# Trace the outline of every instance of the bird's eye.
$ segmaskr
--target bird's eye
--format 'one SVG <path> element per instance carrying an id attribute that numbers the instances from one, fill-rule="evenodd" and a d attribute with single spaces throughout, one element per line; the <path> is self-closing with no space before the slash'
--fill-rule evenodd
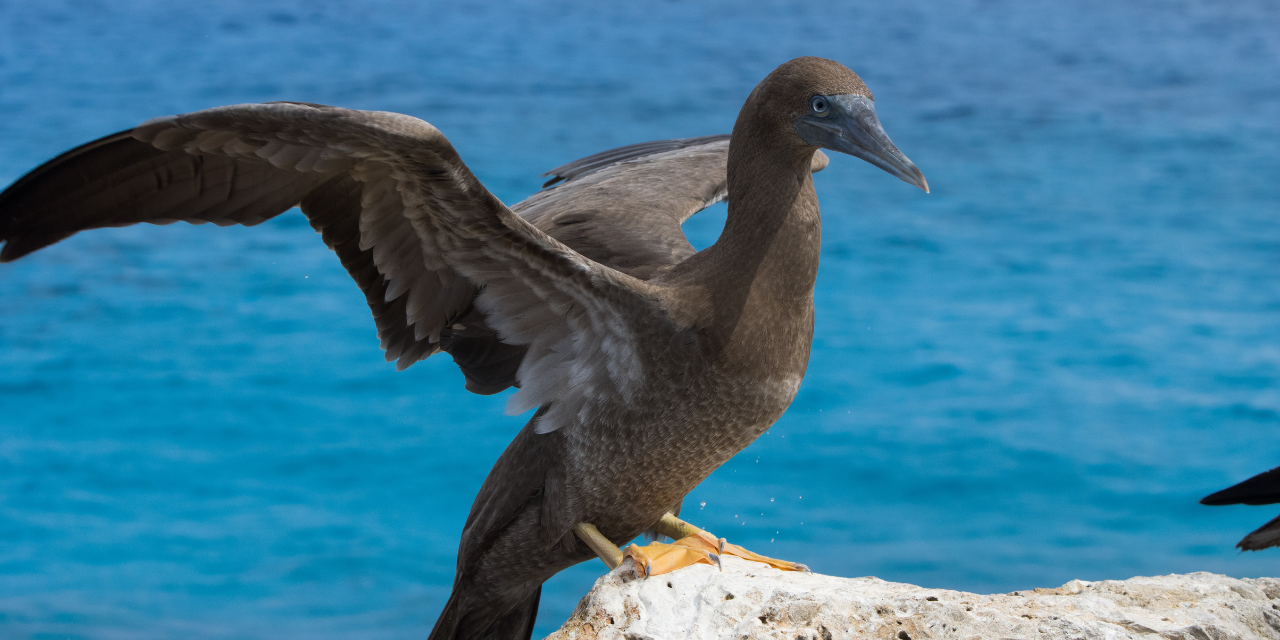
<path id="1" fill-rule="evenodd" d="M 810 101 L 810 107 L 811 111 L 814 115 L 823 116 L 827 115 L 829 109 L 828 100 L 822 96 L 813 96 Z"/>

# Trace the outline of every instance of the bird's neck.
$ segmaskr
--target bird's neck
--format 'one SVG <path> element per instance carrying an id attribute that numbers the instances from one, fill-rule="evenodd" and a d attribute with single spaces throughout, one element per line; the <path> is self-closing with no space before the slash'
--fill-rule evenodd
<path id="1" fill-rule="evenodd" d="M 730 145 L 728 175 L 729 212 L 724 230 L 715 244 L 682 263 L 668 275 L 671 282 L 685 285 L 683 306 L 692 310 L 690 320 L 699 326 L 710 356 L 742 371 L 759 369 L 773 376 L 802 376 L 807 362 L 813 326 L 813 292 L 820 250 L 820 216 L 810 172 L 812 149 L 790 149 L 762 136 L 741 137 L 741 122 L 735 129 Z"/>
<path id="2" fill-rule="evenodd" d="M 782 301 L 806 297 L 811 294 L 817 274 L 821 236 L 819 207 L 811 176 L 812 149 L 769 138 L 769 134 L 738 122 L 730 145 L 728 165 L 728 214 L 724 230 L 716 243 L 708 249 L 714 259 L 713 278 L 725 285 L 768 287 L 775 300 Z"/>

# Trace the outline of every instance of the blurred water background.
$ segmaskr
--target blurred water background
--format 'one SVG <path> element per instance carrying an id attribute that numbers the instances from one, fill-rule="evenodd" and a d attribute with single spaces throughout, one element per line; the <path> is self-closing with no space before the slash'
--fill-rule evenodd
<path id="1" fill-rule="evenodd" d="M 839 156 L 816 180 L 825 218 L 814 356 L 797 401 L 777 426 L 702 484 L 685 502 L 688 519 L 763 553 L 805 562 L 820 572 L 984 592 L 1200 570 L 1239 576 L 1280 575 L 1280 550 L 1240 555 L 1231 545 L 1277 509 L 1199 507 L 1197 498 L 1280 463 L 1280 11 L 1267 0 L 1199 1 L 710 2 L 637 4 L 365 2 L 0 0 L 0 184 L 67 149 L 153 117 L 224 104 L 289 99 L 414 114 L 440 127 L 487 186 L 510 204 L 539 189 L 541 171 L 599 150 L 640 141 L 727 132 L 749 90 L 776 65 L 799 54 L 829 57 L 854 67 L 873 89 L 886 131 L 925 172 L 934 191 L 927 196 L 858 160 Z M 362 296 L 296 210 L 256 228 L 136 227 L 86 233 L 0 269 L 0 637 L 16 638 L 423 638 L 449 593 L 458 534 L 475 490 L 522 420 L 502 416 L 503 397 L 470 396 L 447 356 L 399 372 L 383 361 Z M 604 568 L 593 560 L 558 576 L 545 587 L 539 633 L 555 629 Z M 724 218 L 722 205 L 685 225 L 698 247 L 712 243 Z"/>

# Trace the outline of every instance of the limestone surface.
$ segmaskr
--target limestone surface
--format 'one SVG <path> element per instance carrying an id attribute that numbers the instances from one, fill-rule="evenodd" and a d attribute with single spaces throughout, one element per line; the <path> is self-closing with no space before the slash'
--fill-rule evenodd
<path id="1" fill-rule="evenodd" d="M 1236 579 L 1208 573 L 1131 578 L 1127 580 L 1091 582 L 1074 580 L 1058 588 L 983 595 L 893 583 L 870 577 L 853 579 L 781 571 L 732 557 L 723 558 L 723 569 L 698 564 L 669 574 L 646 579 L 637 576 L 629 561 L 599 580 L 562 628 L 547 638 L 554 640 L 775 640 L 836 640 L 848 638 L 994 640 L 1008 638 L 1067 639 L 1222 640 L 1230 638 L 1280 640 L 1280 578 Z"/>

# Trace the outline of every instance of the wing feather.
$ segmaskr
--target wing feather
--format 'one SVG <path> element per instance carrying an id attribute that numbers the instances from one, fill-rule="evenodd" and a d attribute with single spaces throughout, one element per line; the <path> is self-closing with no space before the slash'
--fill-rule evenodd
<path id="1" fill-rule="evenodd" d="M 543 174 L 553 176 L 546 186 L 561 183 L 536 194 L 513 207 L 514 212 L 591 259 L 643 280 L 652 279 L 696 253 L 679 226 L 692 215 L 727 198 L 728 134 L 694 138 L 647 142 L 610 150 L 563 165 Z M 812 170 L 817 173 L 830 161 L 820 150 L 814 154 Z"/>
<path id="2" fill-rule="evenodd" d="M 196 132 L 177 130 L 161 138 L 167 145 L 189 146 L 165 151 L 134 138 L 131 131 L 114 134 L 69 151 L 31 172 L 0 194 L 0 239 L 5 241 L 0 261 L 10 261 L 86 229 L 141 223 L 166 224 L 174 222 L 256 225 L 300 204 L 308 219 L 365 293 L 385 352 L 401 369 L 440 350 L 426 338 L 439 332 L 440 326 L 422 329 L 420 339 L 407 312 L 403 290 L 387 298 L 389 280 L 372 257 L 374 247 L 361 247 L 360 220 L 363 185 L 349 176 L 352 159 L 323 153 L 310 155 L 328 159 L 323 172 L 282 171 L 257 157 L 258 141 L 239 138 L 234 131 Z M 441 301 L 441 317 L 467 309 L 475 292 L 463 281 L 464 286 L 450 288 L 451 299 Z M 392 237 L 413 239 L 412 226 L 402 220 L 388 231 Z M 422 263 L 411 258 L 400 259 L 398 276 Z M 235 158 L 212 154 L 228 150 Z M 399 278 L 409 287 L 412 275 Z"/>
<path id="3" fill-rule="evenodd" d="M 440 132 L 421 120 L 397 114 L 280 103 L 224 107 L 152 120 L 115 139 L 123 152 L 137 156 L 124 173 L 110 171 L 110 154 L 83 153 L 47 171 L 46 183 L 77 172 L 92 176 L 62 203 L 78 213 L 67 216 L 48 204 L 59 199 L 32 197 L 42 180 L 19 181 L 0 200 L 0 234 L 6 245 L 1 258 L 10 259 L 90 227 L 174 219 L 242 224 L 263 221 L 298 203 L 365 292 L 388 356 L 403 366 L 436 351 L 458 318 L 495 332 L 503 342 L 528 349 L 514 375 L 522 389 L 510 399 L 509 412 L 547 406 L 538 430 L 546 432 L 586 417 L 609 399 L 629 398 L 643 379 L 640 334 L 672 327 L 650 285 L 587 258 L 513 213 L 479 183 Z M 81 201 L 108 193 L 86 207 Z"/>

